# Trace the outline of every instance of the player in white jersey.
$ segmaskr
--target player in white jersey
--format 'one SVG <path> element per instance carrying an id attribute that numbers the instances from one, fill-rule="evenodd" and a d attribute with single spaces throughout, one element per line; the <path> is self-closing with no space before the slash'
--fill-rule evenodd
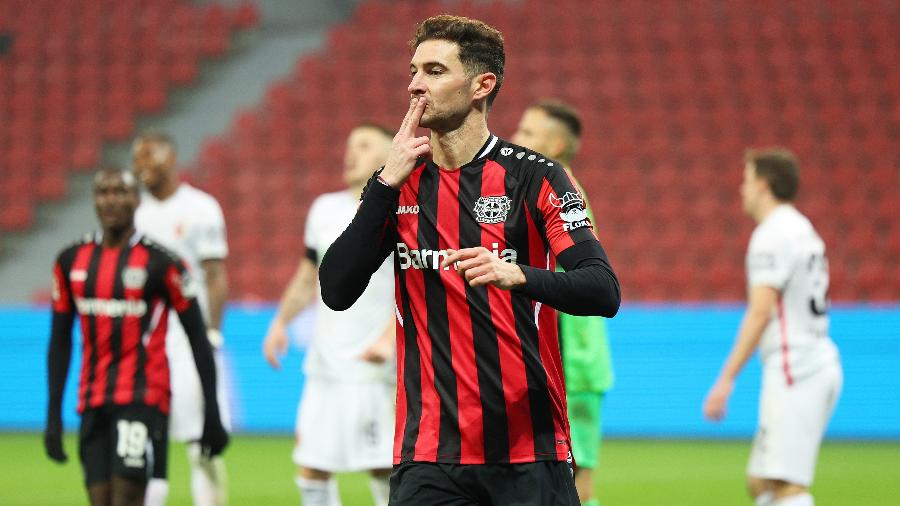
<path id="1" fill-rule="evenodd" d="M 790 152 L 781 148 L 747 152 L 741 193 L 744 209 L 758 224 L 751 237 L 746 260 L 749 303 L 735 343 L 718 378 L 706 397 L 703 410 L 706 417 L 717 421 L 722 419 L 737 376 L 754 351 L 759 348 L 763 369 L 758 426 L 747 470 L 748 489 L 758 505 L 787 506 L 810 506 L 814 504 L 809 488 L 813 480 L 817 456 L 824 433 L 842 388 L 842 370 L 837 349 L 829 335 L 827 314 L 829 275 L 824 243 L 811 224 L 793 205 L 799 183 L 797 162 Z"/>
<path id="2" fill-rule="evenodd" d="M 214 349 L 218 367 L 218 395 L 223 424 L 230 430 L 229 405 L 225 394 L 228 380 L 220 351 L 223 341 L 221 330 L 223 309 L 228 289 L 224 260 L 228 253 L 223 212 L 214 197 L 179 180 L 175 166 L 176 151 L 172 139 L 162 132 L 146 132 L 135 140 L 132 147 L 134 171 L 147 190 L 135 215 L 136 228 L 152 239 L 177 252 L 188 264 L 188 269 L 199 282 L 198 299 L 208 326 L 208 337 Z M 202 456 L 196 443 L 202 431 L 202 395 L 198 376 L 184 331 L 178 322 L 171 320 L 167 338 L 167 352 L 171 371 L 172 401 L 170 421 L 170 439 L 189 443 L 188 448 L 193 500 L 196 505 L 221 505 L 227 502 L 226 474 L 223 460 L 219 457 L 211 459 Z M 168 492 L 167 481 L 155 478 L 148 483 L 146 506 L 164 505 Z"/>
<path id="3" fill-rule="evenodd" d="M 340 504 L 336 483 L 331 474 L 345 471 L 371 471 L 370 485 L 376 506 L 388 505 L 388 480 L 392 465 L 395 384 L 394 363 L 395 319 L 393 262 L 387 259 L 373 276 L 369 286 L 357 302 L 347 311 L 336 312 L 323 305 L 317 283 L 317 266 L 325 252 L 355 216 L 363 186 L 373 172 L 385 163 L 394 134 L 381 126 L 365 123 L 353 130 L 348 138 L 344 163 L 344 179 L 348 189 L 339 192 L 323 194 L 314 201 L 307 217 L 305 235 L 306 252 L 294 277 L 284 292 L 278 311 L 264 340 L 263 353 L 273 368 L 279 368 L 279 356 L 285 352 L 288 341 L 285 329 L 288 323 L 311 303 L 316 309 L 314 334 L 304 362 L 305 382 L 297 414 L 296 441 L 293 458 L 299 468 L 296 480 L 304 506 L 334 506 Z"/>

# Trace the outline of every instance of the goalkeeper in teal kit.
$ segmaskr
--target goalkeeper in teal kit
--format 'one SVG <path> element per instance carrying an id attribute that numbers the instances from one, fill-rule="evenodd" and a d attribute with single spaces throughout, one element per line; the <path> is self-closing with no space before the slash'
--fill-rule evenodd
<path id="1" fill-rule="evenodd" d="M 613 384 L 613 373 L 607 337 L 606 322 L 602 317 L 578 317 L 560 313 L 559 322 L 572 448 L 577 468 L 575 480 L 579 498 L 584 506 L 595 506 L 599 504 L 593 493 L 593 471 L 598 465 L 601 434 L 601 415 L 604 396 Z M 544 154 L 565 164 L 566 170 L 573 179 L 569 164 L 577 151 L 580 143 L 581 124 L 577 112 L 567 105 L 554 101 L 542 101 L 528 108 L 524 113 L 512 142 Z M 588 216 L 593 223 L 593 217 L 589 204 L 584 202 Z"/>

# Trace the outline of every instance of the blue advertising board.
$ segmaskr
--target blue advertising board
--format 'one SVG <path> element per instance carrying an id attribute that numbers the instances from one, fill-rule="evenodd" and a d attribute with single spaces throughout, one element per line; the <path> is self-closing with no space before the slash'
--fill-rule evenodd
<path id="1" fill-rule="evenodd" d="M 758 359 L 753 359 L 740 377 L 725 421 L 715 425 L 702 419 L 701 403 L 732 343 L 743 312 L 739 305 L 625 305 L 617 317 L 608 322 L 616 380 L 613 390 L 608 393 L 604 414 L 605 433 L 612 437 L 728 438 L 751 436 L 755 425 L 760 371 Z M 844 391 L 828 431 L 829 437 L 855 439 L 900 439 L 900 305 L 847 305 L 835 307 L 831 312 L 832 334 L 840 349 L 845 373 Z M 247 306 L 233 305 L 228 308 L 224 326 L 226 338 L 225 356 L 230 382 L 235 429 L 240 432 L 292 432 L 303 381 L 302 371 L 303 345 L 294 346 L 285 357 L 280 370 L 272 370 L 262 357 L 261 342 L 275 309 L 270 305 Z M 49 333 L 49 309 L 35 306 L 0 306 L 0 430 L 41 430 L 46 406 L 46 351 Z M 65 423 L 67 428 L 76 428 L 75 395 L 80 358 L 80 342 L 77 337 L 64 403 Z M 308 331 L 310 323 L 309 314 L 294 326 L 300 335 Z"/>

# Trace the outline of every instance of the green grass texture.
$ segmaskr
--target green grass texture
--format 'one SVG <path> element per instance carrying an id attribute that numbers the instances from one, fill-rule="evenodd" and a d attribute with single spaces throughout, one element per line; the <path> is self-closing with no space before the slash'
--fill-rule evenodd
<path id="1" fill-rule="evenodd" d="M 750 441 L 613 440 L 603 442 L 599 468 L 595 472 L 597 494 L 603 506 L 714 506 L 753 505 L 744 489 L 744 471 L 750 447 Z M 829 442 L 822 447 L 813 492 L 817 506 L 900 506 L 900 442 Z M 44 455 L 40 435 L 35 433 L 0 433 L 0 505 L 74 505 L 87 503 L 74 436 L 68 436 L 65 442 L 70 461 L 62 466 L 49 460 Z M 292 438 L 288 436 L 266 436 L 236 435 L 226 453 L 229 482 L 229 497 L 231 505 L 299 505 L 301 500 L 294 482 L 295 468 L 291 460 Z M 184 445 L 170 445 L 169 466 L 170 492 L 168 505 L 191 505 L 188 469 Z M 366 474 L 349 473 L 337 476 L 344 506 L 371 506 Z"/>

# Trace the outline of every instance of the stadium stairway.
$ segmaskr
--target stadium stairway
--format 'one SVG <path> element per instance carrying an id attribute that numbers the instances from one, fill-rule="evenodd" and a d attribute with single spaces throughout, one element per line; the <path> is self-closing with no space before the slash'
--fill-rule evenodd
<path id="1" fill-rule="evenodd" d="M 255 30 L 243 32 L 231 40 L 231 50 L 226 58 L 200 65 L 195 85 L 169 93 L 165 113 L 141 117 L 135 121 L 134 131 L 151 126 L 171 132 L 178 142 L 180 159 L 189 161 L 195 157 L 202 138 L 221 132 L 234 111 L 258 101 L 268 82 L 290 71 L 297 55 L 320 46 L 327 26 L 345 17 L 351 6 L 334 4 L 322 5 L 311 0 L 256 0 L 259 18 Z M 0 302 L 24 302 L 32 299 L 45 300 L 47 296 L 47 273 L 53 256 L 67 241 L 75 239 L 81 232 L 94 228 L 95 224 L 90 196 L 90 183 L 88 176 L 76 174 L 68 178 L 69 197 L 38 206 L 35 226 L 23 232 L 0 232 Z M 115 144 L 105 144 L 101 155 L 106 162 L 129 166 L 128 142 Z M 220 8 L 240 10 L 246 3 L 241 0 L 211 2 Z M 185 173 L 187 179 L 194 179 L 190 173 Z"/>

